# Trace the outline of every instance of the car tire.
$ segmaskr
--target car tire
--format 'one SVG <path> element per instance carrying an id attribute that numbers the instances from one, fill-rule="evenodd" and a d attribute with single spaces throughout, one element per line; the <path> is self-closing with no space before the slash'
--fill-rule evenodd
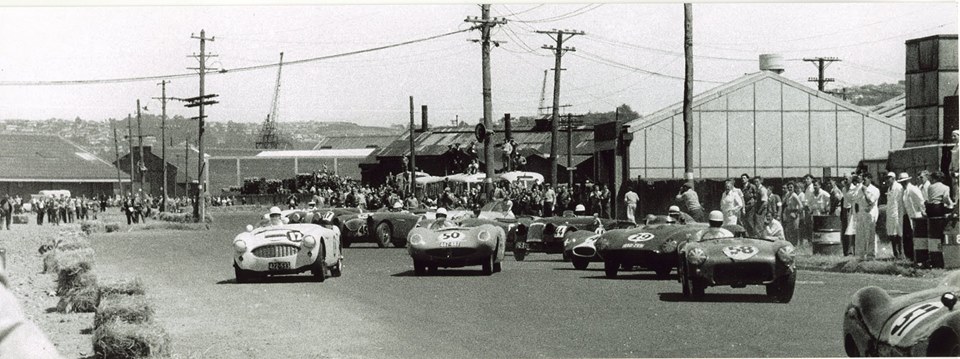
<path id="1" fill-rule="evenodd" d="M 397 240 L 391 241 L 391 243 L 394 247 L 399 248 L 405 248 L 407 244 L 405 239 L 400 239 L 402 240 Z"/>
<path id="2" fill-rule="evenodd" d="M 338 258 L 338 260 L 334 267 L 330 269 L 330 273 L 331 277 L 340 277 L 342 274 L 342 258 Z"/>
<path id="3" fill-rule="evenodd" d="M 414 266 L 414 274 L 417 276 L 422 276 L 426 275 L 428 267 L 423 262 L 418 260 L 414 260 L 413 264 Z"/>
<path id="4" fill-rule="evenodd" d="M 324 260 L 325 256 L 324 245 L 321 241 L 320 248 L 317 258 L 312 267 L 311 270 L 312 275 L 316 278 L 318 282 L 324 282 L 326 278 L 327 274 L 327 269 Z"/>
<path id="5" fill-rule="evenodd" d="M 526 250 L 521 250 L 515 250 L 514 253 L 514 257 L 516 261 L 524 261 L 525 258 L 527 254 Z"/>
<path id="6" fill-rule="evenodd" d="M 605 260 L 604 265 L 605 277 L 612 279 L 617 278 L 618 273 L 620 264 L 616 261 L 612 260 Z"/>
<path id="7" fill-rule="evenodd" d="M 663 278 L 668 278 L 673 269 L 672 266 L 668 265 L 661 265 L 654 268 L 654 271 L 658 277 Z"/>
<path id="8" fill-rule="evenodd" d="M 766 288 L 767 295 L 771 297 L 775 301 L 781 303 L 789 303 L 794 295 L 796 278 L 796 272 L 791 273 L 791 274 L 777 278 L 774 282 L 767 285 Z"/>
<path id="9" fill-rule="evenodd" d="M 571 256 L 571 261 L 575 269 L 580 270 L 585 270 L 589 266 L 590 260 L 587 258 L 585 258 L 577 256 Z"/>
<path id="10" fill-rule="evenodd" d="M 565 262 L 569 262 L 572 260 L 571 257 L 567 252 L 563 252 L 562 255 L 562 261 Z"/>
<path id="11" fill-rule="evenodd" d="M 392 230 L 390 224 L 386 222 L 382 222 L 377 225 L 375 233 L 378 247 L 385 248 L 391 241 L 391 232 Z"/>
<path id="12" fill-rule="evenodd" d="M 241 269 L 235 264 L 234 264 L 236 283 L 240 284 L 244 283 L 248 283 L 251 282 L 253 276 L 252 275 L 248 273 L 248 271 Z"/>
<path id="13" fill-rule="evenodd" d="M 488 275 L 486 276 L 492 275 L 493 271 L 494 259 L 494 255 L 492 254 L 486 258 L 485 259 L 481 266 L 483 276 L 484 275 Z"/>
<path id="14" fill-rule="evenodd" d="M 341 242 L 342 247 L 345 248 L 349 248 L 351 244 L 350 240 L 342 239 Z"/>
<path id="15" fill-rule="evenodd" d="M 438 268 L 438 266 L 436 265 L 427 265 L 427 269 L 429 274 L 433 275 L 437 274 Z"/>

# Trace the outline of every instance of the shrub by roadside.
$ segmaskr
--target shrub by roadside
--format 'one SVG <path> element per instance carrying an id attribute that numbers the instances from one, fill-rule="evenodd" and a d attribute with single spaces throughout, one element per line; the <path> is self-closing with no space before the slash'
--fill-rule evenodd
<path id="1" fill-rule="evenodd" d="M 941 269 L 922 269 L 914 267 L 911 261 L 886 258 L 863 260 L 853 256 L 848 256 L 844 257 L 838 256 L 812 255 L 798 255 L 796 259 L 797 268 L 803 270 L 808 270 L 845 273 L 862 273 L 892 275 L 908 277 L 922 277 L 939 276 L 945 272 Z"/>

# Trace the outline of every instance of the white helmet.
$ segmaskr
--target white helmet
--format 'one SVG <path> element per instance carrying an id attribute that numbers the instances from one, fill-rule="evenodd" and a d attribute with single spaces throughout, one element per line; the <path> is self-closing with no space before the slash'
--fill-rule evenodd
<path id="1" fill-rule="evenodd" d="M 403 206 L 401 201 L 398 201 L 394 203 L 393 206 L 394 209 L 401 209 Z"/>
<path id="2" fill-rule="evenodd" d="M 444 218 L 445 217 L 447 216 L 447 211 L 445 208 L 441 207 L 437 209 L 435 215 L 438 218 L 440 218 L 441 214 Z"/>
<path id="3" fill-rule="evenodd" d="M 281 215 L 282 213 L 279 207 L 275 206 L 274 206 L 270 208 L 269 213 L 271 216 L 275 214 L 277 215 Z"/>
<path id="4" fill-rule="evenodd" d="M 576 212 L 585 212 L 586 210 L 585 206 L 582 204 L 577 204 L 574 210 Z"/>

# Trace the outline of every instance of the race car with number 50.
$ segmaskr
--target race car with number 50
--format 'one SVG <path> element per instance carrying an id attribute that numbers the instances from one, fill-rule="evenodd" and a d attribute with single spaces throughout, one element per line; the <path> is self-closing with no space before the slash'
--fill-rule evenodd
<path id="1" fill-rule="evenodd" d="M 340 231 L 335 227 L 328 228 L 313 224 L 279 224 L 263 226 L 255 229 L 249 225 L 247 231 L 236 236 L 233 241 L 233 263 L 237 283 L 243 283 L 269 275 L 294 274 L 309 271 L 322 283 L 328 276 L 339 277 L 342 271 L 342 252 L 340 244 Z"/>
<path id="2" fill-rule="evenodd" d="M 791 300 L 794 293 L 796 277 L 796 268 L 794 264 L 794 248 L 788 241 L 738 237 L 733 237 L 732 232 L 717 228 L 711 228 L 704 231 L 720 230 L 730 235 L 720 237 L 704 235 L 694 241 L 681 244 L 678 252 L 680 279 L 683 295 L 689 297 L 698 297 L 703 295 L 706 287 L 728 285 L 734 288 L 741 288 L 747 285 L 766 285 L 766 294 L 776 301 L 785 303 Z"/>
<path id="3" fill-rule="evenodd" d="M 408 252 L 413 260 L 415 274 L 419 276 L 431 272 L 435 272 L 438 267 L 448 268 L 480 265 L 485 276 L 500 271 L 506 244 L 506 236 L 502 228 L 489 224 L 481 224 L 475 227 L 466 227 L 446 219 L 438 219 L 430 221 L 423 221 L 420 226 L 410 231 L 408 238 Z"/>
<path id="4" fill-rule="evenodd" d="M 860 289 L 852 297 L 843 317 L 843 335 L 845 352 L 849 357 L 879 356 L 960 357 L 960 309 L 956 308 L 957 298 L 960 293 L 960 271 L 953 271 L 939 285 L 930 289 L 906 294 L 886 291 L 878 287 L 871 286 Z"/>

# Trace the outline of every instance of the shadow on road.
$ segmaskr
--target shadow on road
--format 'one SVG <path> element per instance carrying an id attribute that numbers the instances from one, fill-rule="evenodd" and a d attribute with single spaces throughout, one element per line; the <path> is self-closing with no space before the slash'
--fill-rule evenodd
<path id="1" fill-rule="evenodd" d="M 682 293 L 676 292 L 674 293 L 669 292 L 665 293 L 659 293 L 660 300 L 666 302 L 729 302 L 752 303 L 776 303 L 773 299 L 767 296 L 758 294 L 713 294 L 707 293 L 699 298 L 687 298 L 683 297 Z"/>
<path id="2" fill-rule="evenodd" d="M 672 274 L 667 276 L 660 276 L 654 273 L 630 272 L 619 272 L 616 278 L 608 278 L 604 275 L 594 276 L 587 276 L 581 278 L 594 279 L 619 280 L 640 280 L 663 281 L 667 280 L 676 281 L 677 279 L 676 275 Z M 595 269 L 598 271 L 602 271 L 602 269 Z"/>
<path id="3" fill-rule="evenodd" d="M 276 283 L 295 283 L 318 282 L 318 281 L 313 275 L 283 275 L 281 276 L 272 276 L 253 280 L 249 283 L 237 283 L 236 279 L 232 278 L 219 281 L 215 284 L 221 285 L 222 284 L 245 284 Z"/>
<path id="4" fill-rule="evenodd" d="M 453 277 L 484 276 L 480 270 L 462 269 L 441 269 L 433 272 L 429 272 L 422 277 Z M 418 277 L 413 270 L 408 270 L 403 272 L 393 274 L 392 277 Z"/>

